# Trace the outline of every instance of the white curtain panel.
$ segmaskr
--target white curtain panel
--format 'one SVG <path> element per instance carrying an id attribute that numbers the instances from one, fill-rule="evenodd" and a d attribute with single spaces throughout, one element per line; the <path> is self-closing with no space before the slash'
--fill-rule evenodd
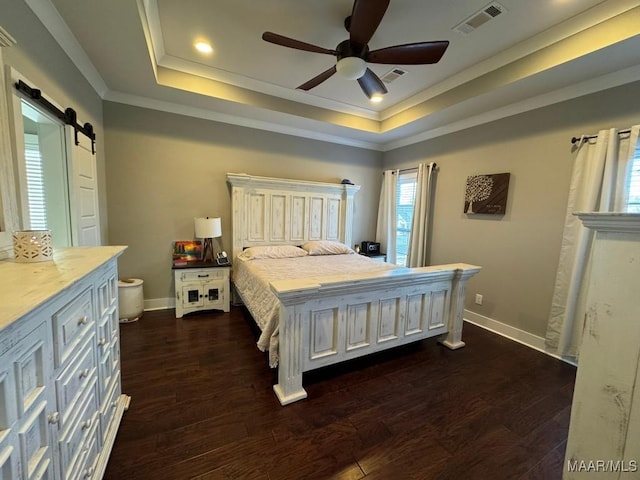
<path id="1" fill-rule="evenodd" d="M 376 242 L 380 242 L 381 251 L 387 254 L 386 262 L 395 264 L 396 260 L 396 199 L 398 170 L 385 170 L 381 190 L 378 213 L 376 236 Z"/>
<path id="2" fill-rule="evenodd" d="M 639 126 L 633 126 L 630 134 L 620 135 L 617 129 L 603 130 L 598 133 L 597 138 L 586 141 L 580 140 L 571 180 L 558 268 L 553 295 L 546 336 L 546 351 L 568 359 L 577 360 L 583 327 L 591 250 L 593 235 L 592 231 L 584 227 L 578 217 L 573 214 L 579 212 L 612 211 L 623 211 L 623 205 L 626 199 L 626 176 L 631 166 L 638 137 Z"/>
<path id="3" fill-rule="evenodd" d="M 416 193 L 411 231 L 408 247 L 407 264 L 408 267 L 418 267 L 427 266 L 429 262 L 429 244 L 432 202 L 433 180 L 435 175 L 436 163 L 426 164 L 422 163 L 418 165 Z"/>

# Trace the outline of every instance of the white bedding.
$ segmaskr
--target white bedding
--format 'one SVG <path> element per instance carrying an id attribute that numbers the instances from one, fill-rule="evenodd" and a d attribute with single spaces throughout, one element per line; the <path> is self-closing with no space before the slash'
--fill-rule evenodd
<path id="1" fill-rule="evenodd" d="M 314 278 L 318 277 L 359 273 L 369 273 L 387 271 L 398 267 L 394 265 L 374 261 L 361 255 L 352 254 L 332 255 L 306 256 L 294 258 L 287 258 L 247 260 L 236 259 L 234 266 L 233 281 L 242 298 L 261 330 L 261 334 L 257 344 L 258 348 L 262 351 L 269 351 L 269 363 L 271 367 L 276 367 L 278 363 L 279 302 L 271 290 L 269 285 L 271 281 L 287 279 Z"/>

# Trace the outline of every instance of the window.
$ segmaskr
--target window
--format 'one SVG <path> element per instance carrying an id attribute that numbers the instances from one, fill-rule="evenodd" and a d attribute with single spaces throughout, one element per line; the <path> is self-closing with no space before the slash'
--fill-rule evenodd
<path id="1" fill-rule="evenodd" d="M 23 155 L 18 155 L 17 170 L 19 185 L 20 204 L 22 209 L 23 228 L 37 230 L 51 230 L 54 247 L 71 246 L 71 222 L 69 206 L 69 185 L 67 176 L 66 153 L 64 134 L 64 127 L 58 120 L 51 117 L 36 106 L 17 96 L 14 96 L 15 115 L 14 119 L 17 133 L 17 148 L 22 149 Z"/>
<path id="2" fill-rule="evenodd" d="M 640 141 L 636 147 L 634 159 L 630 169 L 628 191 L 628 196 L 626 206 L 626 211 L 629 213 L 640 213 Z"/>
<path id="3" fill-rule="evenodd" d="M 417 181 L 417 170 L 413 170 L 399 173 L 397 181 L 396 202 L 396 264 L 402 266 L 406 266 L 408 247 L 412 223 Z"/>
<path id="4" fill-rule="evenodd" d="M 25 134 L 25 162 L 26 184 L 28 202 L 29 228 L 36 230 L 43 230 L 47 229 L 46 199 L 43 167 L 37 135 L 29 134 Z"/>

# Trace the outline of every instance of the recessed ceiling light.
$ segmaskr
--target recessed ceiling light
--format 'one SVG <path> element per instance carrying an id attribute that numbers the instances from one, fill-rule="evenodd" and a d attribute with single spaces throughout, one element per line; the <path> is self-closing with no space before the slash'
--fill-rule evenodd
<path id="1" fill-rule="evenodd" d="M 209 43 L 203 42 L 198 42 L 193 46 L 200 52 L 205 54 L 209 54 L 213 52 L 213 48 L 212 47 Z"/>
<path id="2" fill-rule="evenodd" d="M 383 99 L 383 95 L 381 94 L 373 94 L 371 98 L 370 99 L 371 102 L 376 103 L 380 103 Z"/>

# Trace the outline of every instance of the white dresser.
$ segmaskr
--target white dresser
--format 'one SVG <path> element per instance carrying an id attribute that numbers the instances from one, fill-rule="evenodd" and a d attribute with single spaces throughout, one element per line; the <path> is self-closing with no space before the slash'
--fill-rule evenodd
<path id="1" fill-rule="evenodd" d="M 55 250 L 53 262 L 31 263 L 16 263 L 11 260 L 0 261 L 0 480 L 63 479 L 102 479 L 120 421 L 130 399 L 121 393 L 120 372 L 117 258 L 127 247 L 90 247 Z"/>

